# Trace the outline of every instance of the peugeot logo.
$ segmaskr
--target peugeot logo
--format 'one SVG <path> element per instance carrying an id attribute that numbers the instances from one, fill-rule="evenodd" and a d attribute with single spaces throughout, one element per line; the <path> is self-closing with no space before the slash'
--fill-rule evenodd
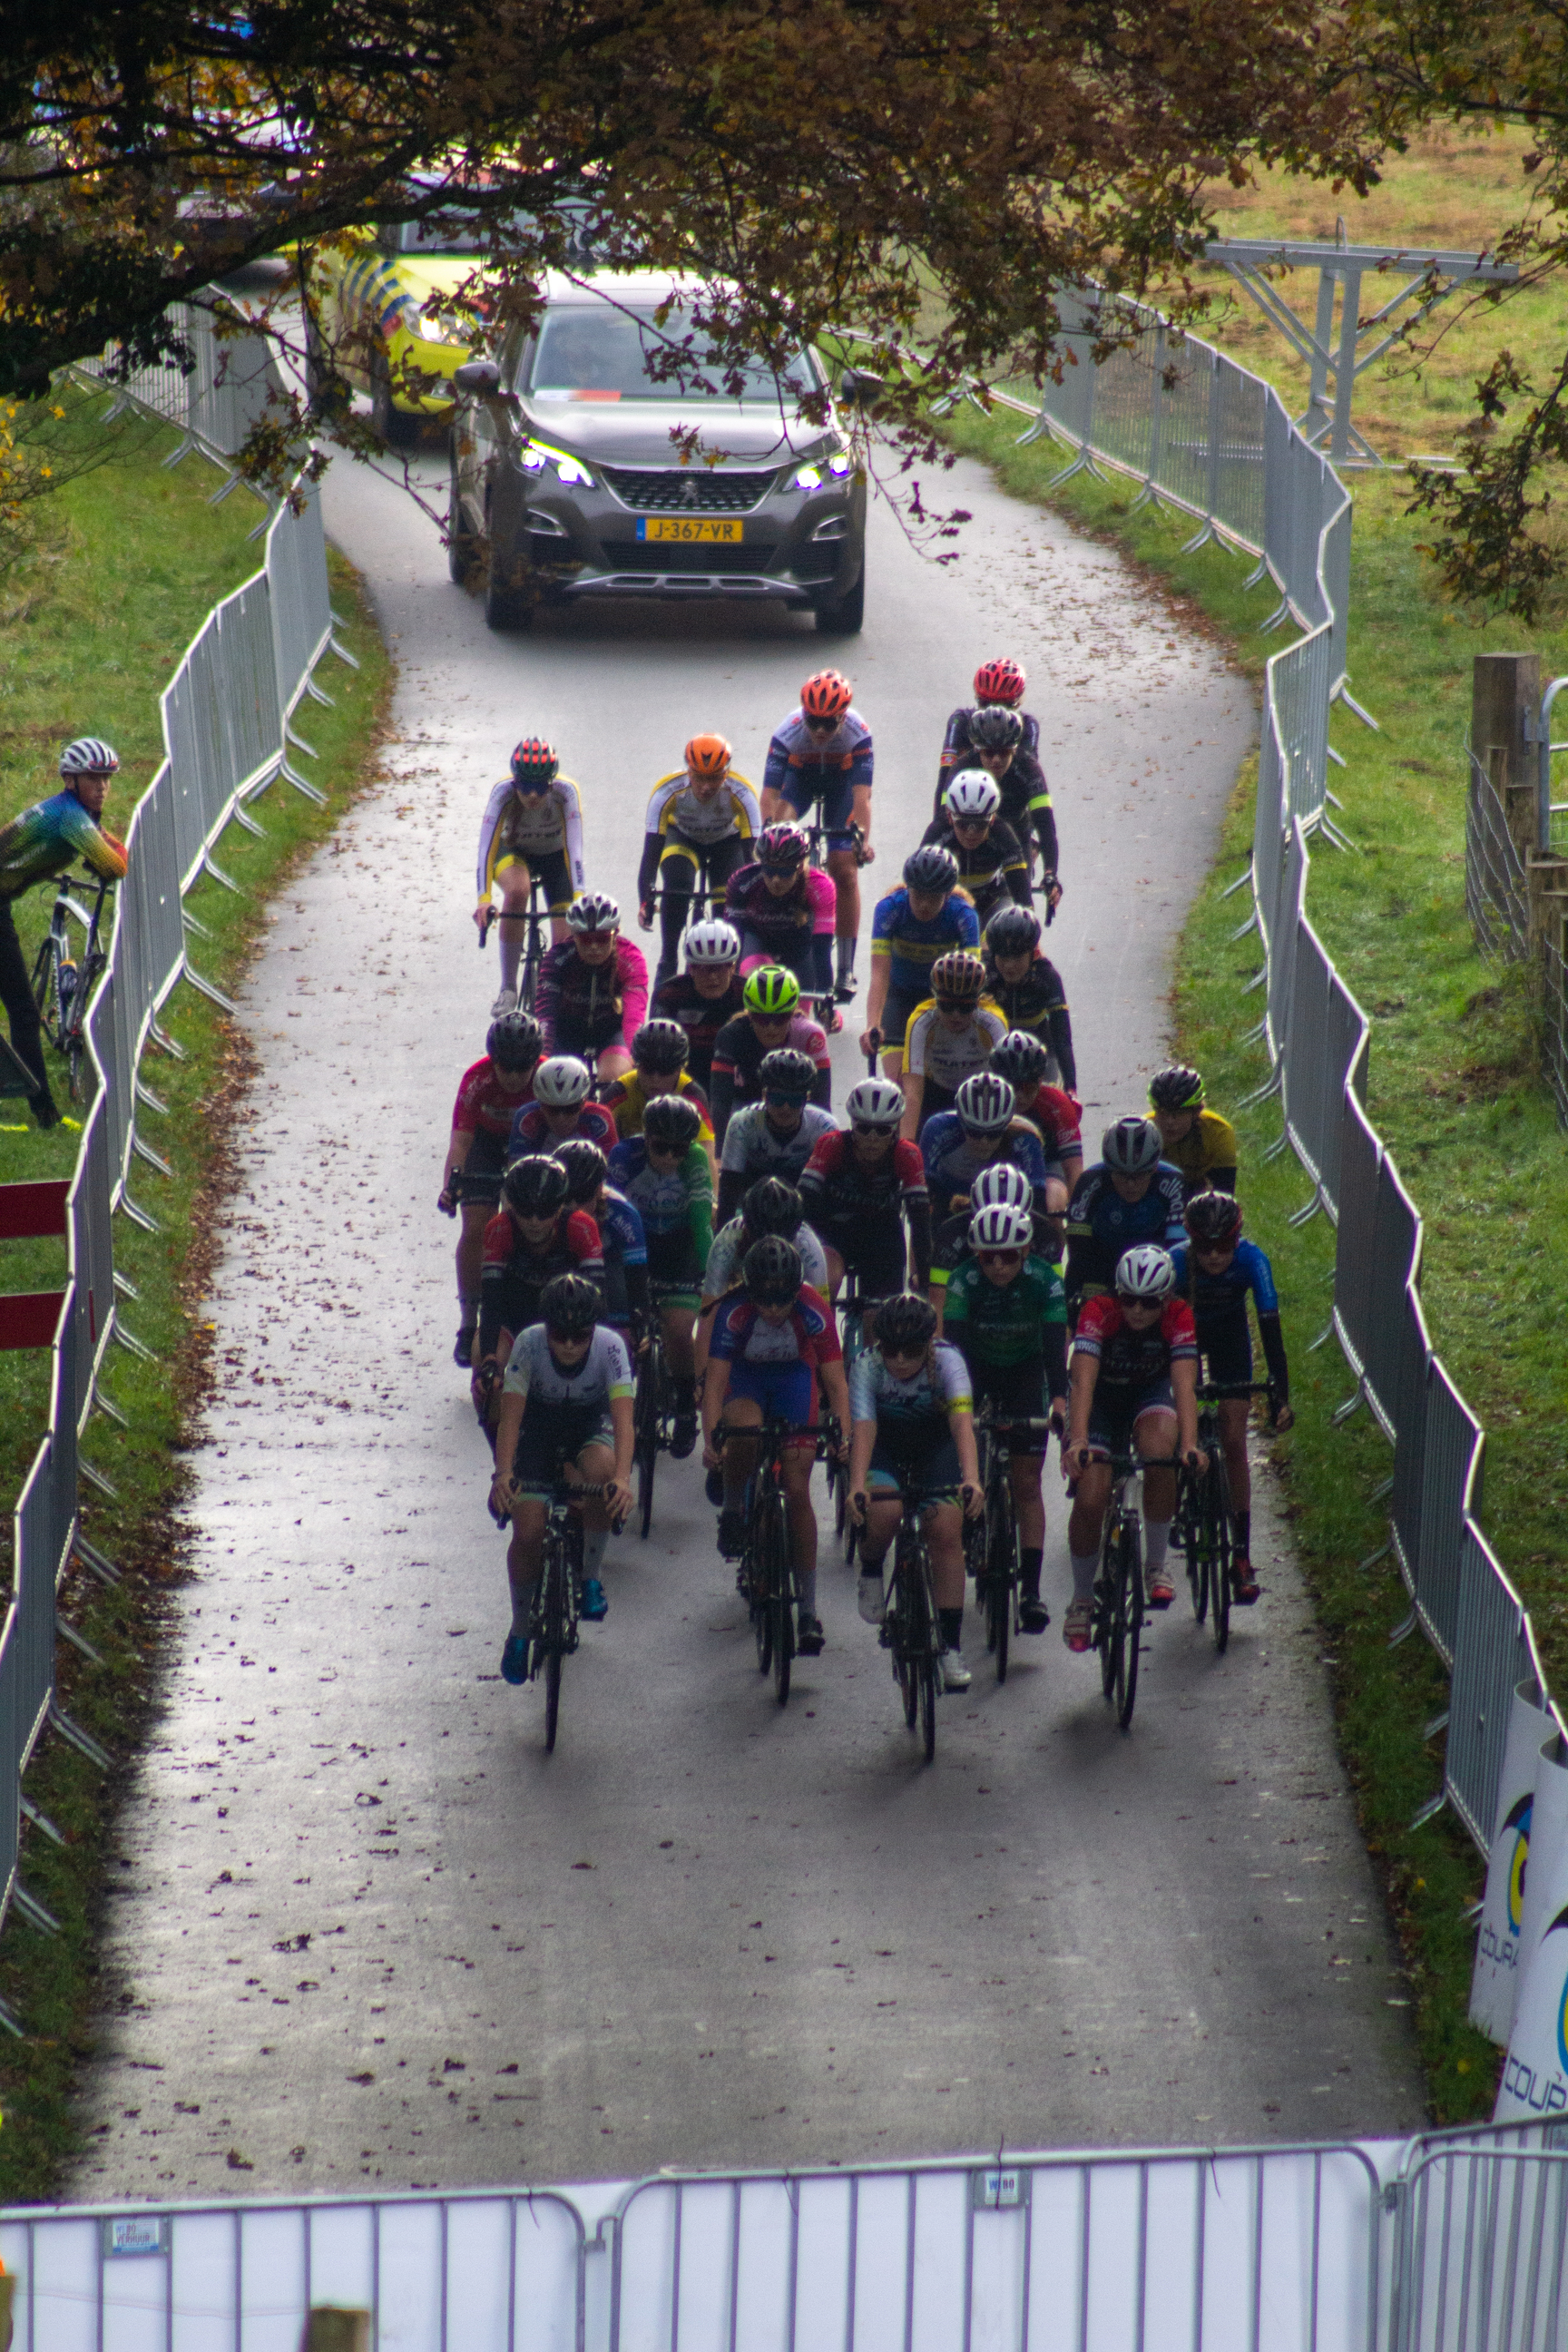
<path id="1" fill-rule="evenodd" d="M 695 507 L 698 502 L 698 487 L 695 480 L 688 479 L 682 488 L 682 500 L 687 507 Z"/>

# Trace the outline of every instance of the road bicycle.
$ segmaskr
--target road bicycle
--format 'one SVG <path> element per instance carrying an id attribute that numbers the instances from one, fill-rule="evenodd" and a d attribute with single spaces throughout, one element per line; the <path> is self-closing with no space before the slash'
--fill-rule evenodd
<path id="1" fill-rule="evenodd" d="M 770 1417 L 758 1429 L 721 1425 L 714 1434 L 719 1447 L 739 1437 L 757 1443 L 760 1454 L 749 1486 L 740 1582 L 748 1603 L 760 1674 L 772 1671 L 777 1704 L 787 1704 L 796 1648 L 797 1591 L 784 1482 L 784 1459 L 792 1439 L 803 1433 L 783 1418 Z M 816 1435 L 816 1454 L 838 1443 L 837 1425 L 830 1419 Z"/>
<path id="2" fill-rule="evenodd" d="M 728 836 L 721 843 L 703 845 L 682 843 L 677 854 L 695 866 L 694 883 L 689 890 L 669 887 L 659 878 L 639 907 L 639 920 L 662 937 L 662 914 L 667 902 L 683 907 L 682 937 L 688 929 L 710 916 L 722 917 L 728 877 L 716 879 L 712 866 L 713 851 L 734 845 Z M 657 872 L 662 878 L 663 862 Z M 663 955 L 661 948 L 659 961 L 662 970 Z"/>
<path id="3" fill-rule="evenodd" d="M 1145 1621 L 1141 1496 L 1135 1499 L 1132 1487 L 1148 1468 L 1178 1466 L 1174 1456 L 1150 1463 L 1136 1455 L 1118 1454 L 1110 1458 L 1112 1486 L 1105 1515 L 1094 1593 L 1091 1645 L 1100 1657 L 1103 1694 L 1116 1712 L 1119 1727 L 1125 1732 L 1131 1722 L 1137 1690 L 1142 1633 Z"/>
<path id="4" fill-rule="evenodd" d="M 49 927 L 37 954 L 31 980 L 32 992 L 47 1044 L 67 1060 L 70 1097 L 81 1099 L 83 1063 L 86 1050 L 85 1020 L 93 992 L 109 961 L 102 940 L 104 905 L 114 882 L 103 876 L 59 876 Z M 79 959 L 74 951 L 70 928 L 72 919 L 80 926 L 85 935 Z M 74 887 L 93 894 L 90 909 L 71 895 Z"/>
<path id="5" fill-rule="evenodd" d="M 634 1405 L 634 1461 L 640 1538 L 646 1539 L 650 1529 L 658 1454 L 669 1451 L 673 1438 L 674 1400 L 664 1340 L 661 1308 L 666 1298 L 674 1295 L 674 1286 L 651 1286 L 649 1327 L 638 1346 Z"/>
<path id="6" fill-rule="evenodd" d="M 997 1684 L 1006 1680 L 1011 1636 L 1019 1630 L 1019 1551 L 1016 1508 L 1010 1476 L 1011 1452 L 1039 1448 L 1052 1434 L 1054 1423 L 1043 1417 L 1000 1421 L 984 1412 L 974 1423 L 985 1507 L 982 1518 L 965 1521 L 966 1568 L 974 1580 L 976 1607 L 984 1614 L 987 1650 L 994 1656 Z"/>
<path id="7" fill-rule="evenodd" d="M 935 1753 L 937 1696 L 941 1665 L 942 1639 L 933 1591 L 929 1545 L 923 1517 L 929 1500 L 922 1489 L 900 1481 L 901 1514 L 894 1543 L 892 1577 L 884 1617 L 883 1638 L 891 1654 L 892 1671 L 900 1688 L 906 1727 L 920 1729 L 925 1762 L 931 1762 Z"/>
<path id="8" fill-rule="evenodd" d="M 563 1661 L 577 1649 L 583 1570 L 582 1501 L 605 1494 L 604 1485 L 568 1486 L 563 1479 L 552 1491 L 545 1528 L 540 1580 L 531 1625 L 529 1679 L 543 1675 L 545 1690 L 544 1745 L 547 1752 L 553 1752 L 558 1730 Z"/>
<path id="9" fill-rule="evenodd" d="M 523 951 L 519 967 L 517 992 L 518 1010 L 532 1013 L 536 1008 L 540 970 L 550 945 L 550 913 L 545 885 L 541 876 L 531 868 L 529 901 L 524 914 L 505 913 L 508 922 L 524 921 L 527 927 Z M 487 945 L 489 928 L 502 919 L 505 909 L 493 906 L 487 909 L 478 940 L 481 952 Z"/>
<path id="10" fill-rule="evenodd" d="M 865 1349 L 865 1303 L 861 1298 L 857 1271 L 848 1269 L 836 1303 L 839 1321 L 845 1377 L 847 1382 L 853 1363 Z M 834 1505 L 836 1538 L 843 1544 L 847 1565 L 854 1565 L 859 1548 L 861 1528 L 848 1507 L 848 1465 L 847 1460 L 830 1460 L 827 1475 L 829 1496 Z"/>
<path id="11" fill-rule="evenodd" d="M 1184 1551 L 1192 1607 L 1198 1624 L 1208 1621 L 1216 1652 L 1223 1655 L 1227 1646 L 1233 1591 L 1231 1496 L 1220 1434 L 1217 1405 L 1221 1397 L 1272 1393 L 1268 1382 L 1252 1382 L 1246 1388 L 1205 1386 L 1199 1390 L 1198 1446 L 1207 1454 L 1207 1467 L 1202 1475 L 1184 1468 L 1179 1481 L 1175 1532 Z"/>

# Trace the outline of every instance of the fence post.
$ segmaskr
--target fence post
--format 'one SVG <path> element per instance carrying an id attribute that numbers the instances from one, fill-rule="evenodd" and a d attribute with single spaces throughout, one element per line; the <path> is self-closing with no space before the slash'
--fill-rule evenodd
<path id="1" fill-rule="evenodd" d="M 1541 696 L 1540 658 L 1534 653 L 1488 653 L 1473 657 L 1471 737 L 1473 752 L 1501 802 L 1509 832 L 1525 868 L 1538 845 L 1538 756 L 1533 740 Z M 1539 929 L 1531 904 L 1531 930 Z"/>

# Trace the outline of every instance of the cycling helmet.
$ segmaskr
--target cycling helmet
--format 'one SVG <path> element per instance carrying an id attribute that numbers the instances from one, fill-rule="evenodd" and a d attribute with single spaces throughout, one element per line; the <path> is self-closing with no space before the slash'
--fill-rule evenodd
<path id="1" fill-rule="evenodd" d="M 549 1332 L 561 1337 L 581 1338 L 590 1332 L 598 1321 L 603 1303 L 595 1285 L 579 1274 L 569 1272 L 558 1275 L 544 1286 L 539 1300 L 540 1316 Z"/>
<path id="2" fill-rule="evenodd" d="M 902 870 L 902 878 L 907 888 L 923 893 L 946 895 L 957 885 L 959 875 L 957 862 L 949 851 L 935 845 L 919 847 L 906 861 Z"/>
<path id="3" fill-rule="evenodd" d="M 1026 672 L 1021 665 L 1009 657 L 996 657 L 983 663 L 974 674 L 973 691 L 977 704 L 1016 706 L 1022 700 L 1026 682 Z"/>
<path id="4" fill-rule="evenodd" d="M 882 1131 L 896 1129 L 901 1119 L 905 1106 L 903 1093 L 895 1083 L 881 1077 L 868 1077 L 858 1082 L 848 1091 L 844 1108 L 852 1127 Z"/>
<path id="5" fill-rule="evenodd" d="M 1027 1210 L 1032 1209 L 1034 1188 L 1026 1171 L 1012 1161 L 1001 1161 L 986 1167 L 976 1175 L 970 1188 L 970 1202 L 974 1211 L 997 1206 L 1005 1206 Z"/>
<path id="6" fill-rule="evenodd" d="M 995 815 L 1001 802 L 1000 786 L 985 771 L 966 769 L 953 777 L 945 793 L 944 802 L 951 819 L 955 822 L 965 819 L 988 820 Z"/>
<path id="7" fill-rule="evenodd" d="M 689 1040 L 684 1027 L 673 1020 L 657 1018 L 644 1024 L 635 1032 L 631 1043 L 633 1060 L 637 1068 L 657 1075 L 668 1075 L 683 1070 L 689 1057 Z"/>
<path id="8" fill-rule="evenodd" d="M 1027 1209 L 1002 1202 L 980 1208 L 972 1217 L 967 1231 L 968 1244 L 973 1251 L 994 1249 L 1017 1249 L 1027 1252 L 1034 1239 L 1034 1219 Z"/>
<path id="9" fill-rule="evenodd" d="M 756 847 L 756 862 L 765 868 L 794 870 L 805 865 L 809 854 L 809 844 L 804 829 L 787 823 L 766 824 L 758 837 Z"/>
<path id="10" fill-rule="evenodd" d="M 733 750 L 726 739 L 716 733 L 700 733 L 689 740 L 684 748 L 683 761 L 688 773 L 694 776 L 721 780 L 728 773 Z"/>
<path id="11" fill-rule="evenodd" d="M 770 1052 L 762 1058 L 758 1073 L 759 1083 L 764 1091 L 778 1091 L 805 1098 L 809 1093 L 816 1077 L 816 1065 L 811 1055 L 801 1049 L 785 1046 Z"/>
<path id="12" fill-rule="evenodd" d="M 567 1202 L 569 1192 L 567 1171 L 555 1158 L 542 1154 L 533 1154 L 515 1160 L 504 1171 L 500 1189 L 507 1207 L 521 1217 L 541 1218 L 553 1216 Z"/>
<path id="13" fill-rule="evenodd" d="M 607 1178 L 607 1160 L 601 1147 L 587 1138 L 571 1138 L 560 1144 L 552 1155 L 566 1172 L 570 1200 L 580 1204 L 593 1200 Z"/>
<path id="14" fill-rule="evenodd" d="M 512 1072 L 529 1069 L 539 1060 L 542 1047 L 542 1033 L 537 1021 L 529 1013 L 515 1011 L 492 1022 L 486 1034 L 486 1054 L 496 1068 Z"/>
<path id="15" fill-rule="evenodd" d="M 65 778 L 116 772 L 121 763 L 111 745 L 102 739 L 82 737 L 72 741 L 64 748 L 59 758 L 58 773 Z"/>
<path id="16" fill-rule="evenodd" d="M 1016 1097 L 1011 1084 L 985 1069 L 965 1078 L 956 1092 L 954 1108 L 966 1134 L 996 1134 L 1006 1128 L 1014 1113 Z"/>
<path id="17" fill-rule="evenodd" d="M 698 1138 L 702 1117 L 696 1102 L 689 1096 L 674 1093 L 653 1097 L 646 1106 L 642 1123 L 647 1141 L 680 1151 L 689 1150 Z"/>
<path id="18" fill-rule="evenodd" d="M 742 950 L 739 935 L 730 924 L 719 919 L 708 918 L 691 926 L 685 935 L 684 947 L 688 968 L 697 965 L 717 965 L 738 961 Z"/>
<path id="19" fill-rule="evenodd" d="M 800 1252 L 792 1242 L 773 1234 L 757 1240 L 747 1252 L 742 1265 L 742 1281 L 749 1296 L 756 1304 L 778 1306 L 793 1304 L 803 1283 L 803 1262 Z"/>
<path id="20" fill-rule="evenodd" d="M 838 672 L 829 669 L 816 674 L 805 681 L 801 689 L 801 711 L 805 718 L 840 718 L 850 707 L 853 690 L 849 681 Z"/>
<path id="21" fill-rule="evenodd" d="M 1125 1115 L 1103 1132 L 1100 1155 L 1104 1165 L 1118 1173 L 1136 1175 L 1152 1172 L 1162 1158 L 1163 1147 L 1159 1129 L 1152 1121 L 1137 1115 Z"/>
<path id="22" fill-rule="evenodd" d="M 956 950 L 939 958 L 932 964 L 930 976 L 932 992 L 939 1002 L 972 1005 L 978 1003 L 985 986 L 985 974 L 982 961 L 976 954 Z"/>
<path id="23" fill-rule="evenodd" d="M 1152 1303 L 1170 1297 L 1175 1286 L 1175 1269 L 1170 1254 L 1158 1244 L 1147 1243 L 1128 1249 L 1117 1262 L 1114 1276 L 1115 1290 L 1120 1297 Z"/>
<path id="24" fill-rule="evenodd" d="M 988 1067 L 1017 1089 L 1037 1085 L 1043 1079 L 1049 1064 L 1049 1052 L 1036 1035 L 1027 1031 L 1016 1030 L 1010 1032 L 992 1048 Z"/>
<path id="25" fill-rule="evenodd" d="M 798 980 L 794 973 L 782 966 L 762 965 L 753 970 L 743 983 L 743 1003 L 748 1012 L 776 1017 L 793 1013 L 799 1002 L 801 992 Z"/>
<path id="26" fill-rule="evenodd" d="M 742 1205 L 745 1230 L 757 1238 L 773 1234 L 790 1240 L 804 1220 L 804 1205 L 796 1187 L 777 1176 L 760 1178 L 746 1192 Z"/>
<path id="27" fill-rule="evenodd" d="M 554 748 L 545 739 L 531 736 L 521 740 L 515 747 L 510 758 L 510 772 L 514 784 L 524 790 L 543 791 L 552 782 L 558 772 L 559 762 Z"/>
<path id="28" fill-rule="evenodd" d="M 1184 1224 L 1191 1241 L 1197 1245 L 1228 1244 L 1239 1235 L 1243 1223 L 1243 1209 L 1233 1196 L 1217 1191 L 1208 1190 L 1198 1193 L 1187 1203 L 1184 1213 Z"/>
<path id="29" fill-rule="evenodd" d="M 1032 953 L 1040 940 L 1041 927 L 1039 917 L 1032 908 L 1010 902 L 998 907 L 989 919 L 984 930 L 984 946 L 994 955 L 1014 956 Z"/>
<path id="30" fill-rule="evenodd" d="M 594 1083 L 593 1075 L 585 1063 L 572 1055 L 559 1055 L 551 1056 L 541 1062 L 534 1074 L 533 1089 L 535 1099 L 543 1107 L 553 1109 L 575 1108 L 587 1099 Z"/>
<path id="31" fill-rule="evenodd" d="M 1205 1099 L 1204 1081 L 1198 1071 L 1189 1066 L 1177 1065 L 1165 1067 L 1154 1075 L 1149 1085 L 1149 1102 L 1154 1110 L 1171 1113 L 1202 1109 Z"/>
<path id="32" fill-rule="evenodd" d="M 569 929 L 574 933 L 608 932 L 619 929 L 620 911 L 616 900 L 603 892 L 588 891 L 575 898 L 568 908 L 565 919 Z"/>
<path id="33" fill-rule="evenodd" d="M 967 721 L 967 732 L 971 748 L 979 752 L 991 754 L 1017 751 L 1023 740 L 1024 731 L 1023 721 L 1016 710 L 1000 705 L 986 705 L 970 711 Z"/>
<path id="34" fill-rule="evenodd" d="M 916 1293 L 901 1292 L 878 1302 L 876 1312 L 876 1341 L 882 1353 L 910 1353 L 927 1347 L 936 1332 L 936 1315 L 927 1299 Z"/>

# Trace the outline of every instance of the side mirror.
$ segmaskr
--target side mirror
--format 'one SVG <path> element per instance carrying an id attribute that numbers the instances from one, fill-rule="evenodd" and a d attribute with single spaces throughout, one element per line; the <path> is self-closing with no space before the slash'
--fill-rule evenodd
<path id="1" fill-rule="evenodd" d="M 501 398 L 500 368 L 493 360 L 486 358 L 465 362 L 454 372 L 453 382 L 456 389 L 465 398 L 484 401 L 496 400 Z"/>
<path id="2" fill-rule="evenodd" d="M 863 406 L 869 406 L 884 388 L 884 378 L 874 373 L 847 366 L 840 380 L 839 397 L 844 404 Z"/>

